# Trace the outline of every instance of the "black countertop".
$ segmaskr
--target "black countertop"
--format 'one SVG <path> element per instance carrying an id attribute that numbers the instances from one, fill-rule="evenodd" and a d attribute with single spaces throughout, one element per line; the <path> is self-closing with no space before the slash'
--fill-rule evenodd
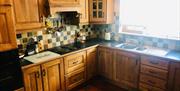
<path id="1" fill-rule="evenodd" d="M 89 47 L 93 46 L 98 44 L 98 45 L 111 48 L 116 48 L 115 45 L 120 44 L 120 42 L 112 41 L 107 41 L 99 39 L 90 39 L 92 40 L 88 40 L 84 43 L 76 43 L 65 45 L 66 46 L 72 45 L 77 47 L 77 49 L 75 50 L 69 51 L 71 52 L 75 51 Z M 172 51 L 169 51 L 166 55 L 160 56 L 157 54 L 153 54 L 153 57 L 154 56 L 165 58 L 173 60 L 177 62 L 180 62 L 180 51 L 176 51 L 170 50 Z M 25 66 L 31 64 L 32 64 L 32 63 L 26 60 L 22 59 L 21 64 L 21 66 Z M 131 51 L 130 49 L 130 51 L 125 49 L 121 49 L 121 50 L 137 53 L 149 55 L 152 55 L 147 53 L 145 52 Z M 48 51 L 52 51 L 53 53 L 52 49 L 53 51 L 53 48 L 49 49 L 48 50 Z M 62 52 L 61 55 L 63 55 Z M 119 49 L 118 47 L 117 49 Z M 46 49 L 45 51 L 47 51 Z M 66 54 L 65 52 L 64 54 Z"/>

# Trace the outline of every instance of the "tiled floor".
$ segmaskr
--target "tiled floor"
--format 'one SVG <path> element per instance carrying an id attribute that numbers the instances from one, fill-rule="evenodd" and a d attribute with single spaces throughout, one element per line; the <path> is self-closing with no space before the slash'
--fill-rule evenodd
<path id="1" fill-rule="evenodd" d="M 127 91 L 123 89 L 113 85 L 109 83 L 102 80 L 96 80 L 98 79 L 94 80 L 88 83 L 84 84 L 77 88 L 71 91 Z"/>

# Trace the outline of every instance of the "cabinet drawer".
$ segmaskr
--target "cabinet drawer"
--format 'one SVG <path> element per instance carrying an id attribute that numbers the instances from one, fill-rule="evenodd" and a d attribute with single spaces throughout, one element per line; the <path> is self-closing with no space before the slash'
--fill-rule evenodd
<path id="1" fill-rule="evenodd" d="M 78 70 L 72 73 L 70 73 L 67 75 L 66 76 L 66 88 L 69 90 L 79 85 L 84 82 L 85 82 L 86 76 L 85 68 L 83 67 Z"/>
<path id="2" fill-rule="evenodd" d="M 65 69 L 65 73 L 67 74 L 76 70 L 80 68 L 85 66 L 86 60 L 86 52 L 82 51 L 84 52 L 81 52 L 74 54 L 64 57 Z"/>
<path id="3" fill-rule="evenodd" d="M 169 61 L 156 58 L 152 57 L 142 56 L 141 59 L 141 64 L 143 64 L 155 67 L 167 70 L 169 65 Z"/>
<path id="4" fill-rule="evenodd" d="M 163 80 L 153 77 L 147 75 L 141 74 L 140 77 L 140 81 L 150 85 L 153 86 L 163 89 L 166 89 L 166 83 L 168 83 L 164 80 Z"/>
<path id="5" fill-rule="evenodd" d="M 0 0 L 0 5 L 7 6 L 11 6 L 12 5 L 12 1 L 10 0 Z"/>
<path id="6" fill-rule="evenodd" d="M 141 65 L 141 72 L 146 74 L 150 75 L 161 78 L 166 80 L 167 79 L 168 71 L 166 70 L 164 70 L 152 67 L 143 65 Z"/>
<path id="7" fill-rule="evenodd" d="M 141 83 L 140 83 L 139 87 L 141 91 L 165 91 L 159 88 L 153 87 L 149 85 Z"/>

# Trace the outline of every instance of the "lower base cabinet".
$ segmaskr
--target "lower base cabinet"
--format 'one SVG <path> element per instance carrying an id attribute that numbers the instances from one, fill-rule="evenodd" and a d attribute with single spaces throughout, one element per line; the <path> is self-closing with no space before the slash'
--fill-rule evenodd
<path id="1" fill-rule="evenodd" d="M 88 49 L 87 52 L 87 59 L 86 63 L 87 67 L 87 80 L 89 80 L 97 75 L 97 48 L 90 48 L 92 49 Z"/>
<path id="2" fill-rule="evenodd" d="M 23 69 L 24 83 L 25 91 L 64 91 L 65 87 L 64 80 L 64 73 L 63 60 L 61 59 L 58 59 L 44 63 L 40 65 L 32 66 L 34 67 L 25 68 Z"/>
<path id="3" fill-rule="evenodd" d="M 110 80 L 114 79 L 113 78 L 113 53 L 114 51 L 108 48 L 99 48 L 98 51 L 98 75 L 102 76 Z"/>
<path id="4" fill-rule="evenodd" d="M 113 68 L 114 66 L 113 72 L 114 70 L 113 74 L 114 72 L 114 78 L 113 80 L 117 82 L 121 87 L 131 89 L 136 89 L 138 88 L 138 84 L 139 70 L 140 62 L 139 57 L 140 59 L 139 55 L 137 55 L 133 53 L 126 52 L 120 51 L 115 51 L 115 56 L 114 63 Z"/>
<path id="5" fill-rule="evenodd" d="M 66 82 L 66 89 L 69 90 L 70 90 L 75 87 L 85 82 L 86 80 L 86 72 L 84 67 L 83 67 L 79 69 L 78 70 L 68 74 L 65 76 Z"/>
<path id="6" fill-rule="evenodd" d="M 168 91 L 180 91 L 180 63 L 176 63 L 172 62 L 170 66 L 169 76 L 168 85 Z"/>

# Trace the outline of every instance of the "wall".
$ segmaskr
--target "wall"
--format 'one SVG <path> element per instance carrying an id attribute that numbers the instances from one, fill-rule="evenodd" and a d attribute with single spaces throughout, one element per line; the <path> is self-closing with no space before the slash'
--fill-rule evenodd
<path id="1" fill-rule="evenodd" d="M 115 24 L 107 25 L 99 25 L 95 27 L 95 31 L 101 32 L 96 34 L 102 34 L 98 36 L 101 38 L 105 38 L 104 37 L 105 30 L 110 30 L 111 34 L 111 39 L 114 40 L 122 42 L 124 42 L 131 39 L 138 41 L 139 43 L 143 43 L 143 45 L 151 46 L 165 49 L 177 50 L 180 51 L 180 41 L 176 40 L 165 39 L 152 37 L 140 36 L 136 35 L 122 34 L 118 33 L 118 25 L 116 21 Z"/>
<path id="2" fill-rule="evenodd" d="M 96 38 L 97 36 L 96 32 L 92 30 L 92 26 L 88 25 L 82 25 L 78 26 L 66 26 L 66 28 L 61 31 L 60 32 L 60 36 L 56 36 L 54 33 L 49 33 L 48 29 L 47 31 L 46 29 L 33 32 L 26 32 L 18 34 L 17 35 L 17 41 L 18 47 L 20 51 L 25 51 L 27 43 L 30 38 L 34 38 L 38 40 L 42 40 L 39 42 L 41 42 L 43 46 L 43 50 L 48 49 L 50 48 L 59 46 L 64 45 L 71 43 L 73 43 L 75 39 L 75 34 L 76 30 L 78 33 L 81 29 L 81 31 L 85 31 L 86 33 L 86 35 L 87 39 L 92 38 Z"/>

